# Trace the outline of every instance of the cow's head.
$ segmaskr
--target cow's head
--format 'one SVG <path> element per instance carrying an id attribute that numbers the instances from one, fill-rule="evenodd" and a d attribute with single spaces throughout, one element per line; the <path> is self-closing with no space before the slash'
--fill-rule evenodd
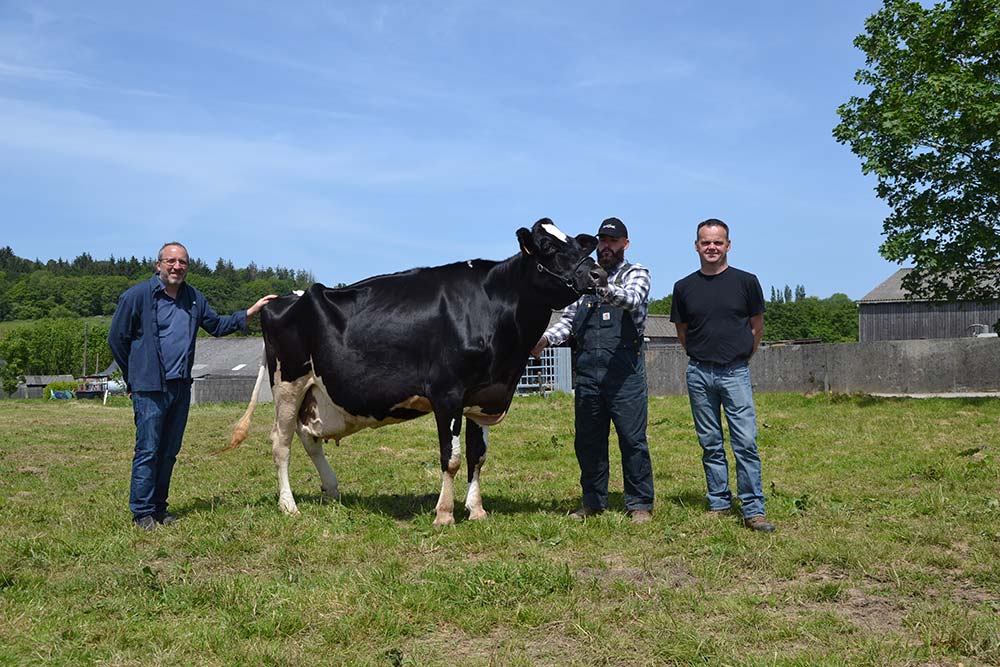
<path id="1" fill-rule="evenodd" d="M 552 307 L 566 306 L 582 294 L 593 293 L 595 284 L 590 274 L 596 263 L 590 256 L 598 244 L 596 237 L 586 234 L 580 234 L 574 237 L 566 235 L 548 217 L 535 222 L 532 229 L 522 228 L 516 230 L 522 253 L 533 258 L 537 264 L 538 277 L 536 283 L 541 291 L 551 294 L 563 303 Z"/>

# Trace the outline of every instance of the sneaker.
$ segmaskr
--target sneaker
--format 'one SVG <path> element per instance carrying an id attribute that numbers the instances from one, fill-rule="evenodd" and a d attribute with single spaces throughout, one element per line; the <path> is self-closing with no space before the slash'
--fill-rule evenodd
<path id="1" fill-rule="evenodd" d="M 158 525 L 152 515 L 148 515 L 136 518 L 133 521 L 136 527 L 147 532 L 152 531 L 158 528 Z"/>
<path id="2" fill-rule="evenodd" d="M 744 525 L 749 529 L 760 532 L 775 532 L 775 527 L 767 521 L 764 515 L 758 515 L 744 519 Z"/>
<path id="3" fill-rule="evenodd" d="M 731 507 L 726 508 L 713 510 L 708 510 L 707 513 L 710 517 L 717 518 L 721 518 L 731 516 L 732 512 Z"/>
<path id="4" fill-rule="evenodd" d="M 177 517 L 167 512 L 162 513 L 158 513 L 153 515 L 153 519 L 158 523 L 162 525 L 167 526 L 178 521 Z"/>
<path id="5" fill-rule="evenodd" d="M 638 510 L 629 511 L 631 518 L 631 522 L 634 524 L 643 524 L 649 522 L 652 518 L 650 510 L 643 510 Z"/>
<path id="6" fill-rule="evenodd" d="M 580 508 L 568 514 L 569 518 L 578 521 L 582 521 L 589 517 L 601 514 L 603 510 L 591 508 L 582 505 Z"/>

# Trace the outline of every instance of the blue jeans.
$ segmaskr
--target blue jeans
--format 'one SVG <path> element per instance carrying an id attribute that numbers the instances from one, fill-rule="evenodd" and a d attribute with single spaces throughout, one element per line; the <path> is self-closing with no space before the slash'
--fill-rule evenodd
<path id="1" fill-rule="evenodd" d="M 757 429 L 749 368 L 745 362 L 722 365 L 691 360 L 686 371 L 687 387 L 698 440 L 703 450 L 702 460 L 706 478 L 708 506 L 710 510 L 729 509 L 732 501 L 720 411 L 720 407 L 724 410 L 729 428 L 730 442 L 736 465 L 737 489 L 742 508 L 742 514 L 746 518 L 765 514 L 761 466 L 756 443 Z"/>
<path id="2" fill-rule="evenodd" d="M 181 444 L 189 411 L 191 388 L 188 380 L 172 380 L 167 382 L 167 391 L 133 392 L 132 397 L 136 430 L 136 440 L 132 468 L 129 502 L 129 507 L 135 519 L 150 515 L 160 515 L 166 512 L 168 494 L 172 472 Z"/>

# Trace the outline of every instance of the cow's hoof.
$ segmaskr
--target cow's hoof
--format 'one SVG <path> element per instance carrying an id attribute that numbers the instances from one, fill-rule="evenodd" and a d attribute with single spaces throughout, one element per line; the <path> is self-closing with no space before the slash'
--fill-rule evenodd
<path id="1" fill-rule="evenodd" d="M 339 489 L 335 487 L 332 491 L 329 490 L 324 487 L 321 487 L 321 492 L 328 498 L 332 500 L 339 501 L 340 498 Z"/>
<path id="2" fill-rule="evenodd" d="M 442 528 L 446 526 L 454 525 L 455 522 L 453 514 L 439 514 L 433 523 L 434 528 Z"/>
<path id="3" fill-rule="evenodd" d="M 488 514 L 484 509 L 480 508 L 470 509 L 469 514 L 469 519 L 474 521 L 483 520 L 487 518 Z"/>
<path id="4" fill-rule="evenodd" d="M 298 516 L 300 513 L 294 501 L 279 500 L 279 509 L 285 514 L 289 516 Z"/>

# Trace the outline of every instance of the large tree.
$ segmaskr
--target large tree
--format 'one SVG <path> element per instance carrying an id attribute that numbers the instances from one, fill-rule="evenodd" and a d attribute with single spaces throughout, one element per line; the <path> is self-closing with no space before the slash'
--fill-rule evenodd
<path id="1" fill-rule="evenodd" d="M 877 195 L 888 203 L 892 212 L 884 221 L 885 240 L 879 250 L 885 258 L 898 263 L 911 262 L 916 266 L 903 283 L 912 296 L 935 299 L 994 300 L 1000 287 L 1000 0 L 951 0 L 928 7 L 906 0 L 884 0 L 884 6 L 865 21 L 866 32 L 853 41 L 866 55 L 866 64 L 854 78 L 870 91 L 866 97 L 854 96 L 837 110 L 842 122 L 833 130 L 837 141 L 848 144 L 861 159 L 863 172 L 877 175 Z"/>

